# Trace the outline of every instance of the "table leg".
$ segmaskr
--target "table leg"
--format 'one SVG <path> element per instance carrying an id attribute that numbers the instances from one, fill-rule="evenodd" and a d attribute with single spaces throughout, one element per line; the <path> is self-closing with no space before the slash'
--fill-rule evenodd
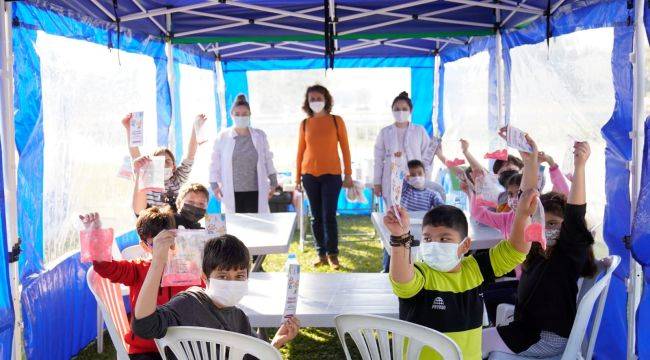
<path id="1" fill-rule="evenodd" d="M 304 212 L 303 203 L 304 201 L 301 195 L 301 200 L 299 204 L 299 248 L 300 252 L 304 251 L 305 232 L 304 217 Z"/>
<path id="2" fill-rule="evenodd" d="M 103 318 L 102 313 L 99 306 L 98 305 L 96 309 L 97 315 L 97 352 L 99 353 L 103 353 L 103 335 L 104 337 L 103 328 Z"/>
<path id="3" fill-rule="evenodd" d="M 261 268 L 266 255 L 257 255 L 257 257 L 254 263 L 251 271 L 254 272 L 258 272 Z"/>
<path id="4" fill-rule="evenodd" d="M 267 335 L 266 329 L 262 328 L 257 328 L 256 331 L 259 339 L 263 340 L 264 341 L 269 342 L 268 333 Z"/>

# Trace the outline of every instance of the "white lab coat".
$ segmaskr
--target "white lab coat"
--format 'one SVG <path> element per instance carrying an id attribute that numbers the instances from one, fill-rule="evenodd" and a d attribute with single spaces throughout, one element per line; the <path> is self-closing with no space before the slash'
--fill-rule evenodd
<path id="1" fill-rule="evenodd" d="M 427 178 L 429 178 L 435 151 L 432 147 L 431 141 L 426 131 L 422 126 L 409 123 L 404 140 L 404 149 L 399 149 L 399 142 L 397 136 L 397 128 L 395 124 L 383 128 L 378 135 L 375 145 L 374 154 L 374 170 L 373 185 L 382 185 L 382 196 L 387 206 L 391 206 L 391 172 L 390 168 L 391 158 L 396 152 L 402 152 L 402 161 L 401 162 L 404 167 L 404 171 L 408 172 L 407 162 L 411 160 L 420 160 L 424 165 Z"/>
<path id="2" fill-rule="evenodd" d="M 236 133 L 233 126 L 224 130 L 219 134 L 214 146 L 210 170 L 210 183 L 216 182 L 220 184 L 223 195 L 222 204 L 222 212 L 227 213 L 235 213 L 235 203 L 233 179 L 232 159 L 235 142 Z M 269 213 L 268 196 L 270 190 L 269 175 L 276 174 L 276 170 L 273 163 L 273 155 L 270 149 L 266 134 L 261 130 L 253 128 L 249 128 L 254 146 L 257 151 L 258 157 L 257 168 L 258 194 L 258 213 Z"/>

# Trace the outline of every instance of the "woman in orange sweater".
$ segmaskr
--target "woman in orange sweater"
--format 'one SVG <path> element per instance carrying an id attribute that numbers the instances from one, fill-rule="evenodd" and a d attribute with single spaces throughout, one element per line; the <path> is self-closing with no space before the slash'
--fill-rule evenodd
<path id="1" fill-rule="evenodd" d="M 340 268 L 338 257 L 338 231 L 336 214 L 339 195 L 342 186 L 348 188 L 352 187 L 351 168 L 351 159 L 347 134 L 345 123 L 341 117 L 330 114 L 333 103 L 332 97 L 327 89 L 320 85 L 314 85 L 307 89 L 302 110 L 306 112 L 309 118 L 302 120 L 299 131 L 299 141 L 297 159 L 296 183 L 299 189 L 303 186 L 310 202 L 312 217 L 312 231 L 315 241 L 315 246 L 318 252 L 318 259 L 313 265 L 317 267 L 330 264 L 336 271 Z M 339 143 L 343 157 L 345 178 L 341 178 L 342 173 L 339 155 Z"/>

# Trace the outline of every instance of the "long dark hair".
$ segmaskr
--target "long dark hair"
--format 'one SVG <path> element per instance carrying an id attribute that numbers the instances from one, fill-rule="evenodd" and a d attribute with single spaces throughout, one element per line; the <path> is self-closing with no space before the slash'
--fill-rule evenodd
<path id="1" fill-rule="evenodd" d="M 309 105 L 309 92 L 316 92 L 322 94 L 325 99 L 325 105 L 324 110 L 326 113 L 330 113 L 333 105 L 333 99 L 330 93 L 327 88 L 321 85 L 316 84 L 307 88 L 305 95 L 302 110 L 311 118 L 314 114 Z"/>

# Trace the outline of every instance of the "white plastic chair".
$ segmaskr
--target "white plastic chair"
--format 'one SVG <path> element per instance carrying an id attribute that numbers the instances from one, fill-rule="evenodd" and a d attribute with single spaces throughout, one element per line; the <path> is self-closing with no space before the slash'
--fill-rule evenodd
<path id="1" fill-rule="evenodd" d="M 133 245 L 128 247 L 123 250 L 122 249 L 121 255 L 124 260 L 133 260 L 144 257 L 146 253 L 142 247 L 138 243 L 137 245 Z"/>
<path id="2" fill-rule="evenodd" d="M 281 354 L 272 345 L 257 338 L 229 331 L 200 327 L 181 326 L 177 327 L 169 327 L 165 337 L 155 341 L 163 360 L 167 360 L 165 349 L 169 349 L 175 355 L 178 360 L 242 360 L 246 354 L 254 356 L 261 360 L 282 360 Z"/>
<path id="3" fill-rule="evenodd" d="M 620 257 L 615 255 L 604 258 L 598 262 L 598 274 L 592 278 L 584 278 L 580 291 L 578 295 L 579 302 L 575 320 L 564 352 L 561 356 L 551 357 L 545 359 L 559 359 L 563 360 L 586 359 L 592 359 L 595 345 L 607 297 L 608 289 L 613 271 L 617 268 L 620 263 Z M 540 359 L 495 352 L 490 354 L 489 360 Z M 589 338 L 585 339 L 587 328 L 593 313 L 593 324 L 591 333 Z M 597 300 L 598 306 L 595 313 L 593 311 Z"/>
<path id="4" fill-rule="evenodd" d="M 87 273 L 87 280 L 88 286 L 95 298 L 99 309 L 98 316 L 98 331 L 103 332 L 102 319 L 105 323 L 112 341 L 116 350 L 117 359 L 122 360 L 129 360 L 128 349 L 129 345 L 124 341 L 124 336 L 130 327 L 125 308 L 121 289 L 119 284 L 115 284 L 97 274 L 91 266 Z"/>
<path id="5" fill-rule="evenodd" d="M 349 334 L 358 348 L 363 360 L 392 360 L 402 359 L 406 353 L 406 359 L 413 360 L 418 359 L 423 347 L 430 347 L 440 354 L 444 360 L 462 359 L 462 355 L 459 347 L 453 340 L 438 331 L 419 325 L 400 320 L 374 315 L 363 315 L 346 314 L 335 317 L 336 328 L 347 359 L 352 359 L 346 344 L 345 335 Z M 392 334 L 392 341 L 388 335 Z"/>

